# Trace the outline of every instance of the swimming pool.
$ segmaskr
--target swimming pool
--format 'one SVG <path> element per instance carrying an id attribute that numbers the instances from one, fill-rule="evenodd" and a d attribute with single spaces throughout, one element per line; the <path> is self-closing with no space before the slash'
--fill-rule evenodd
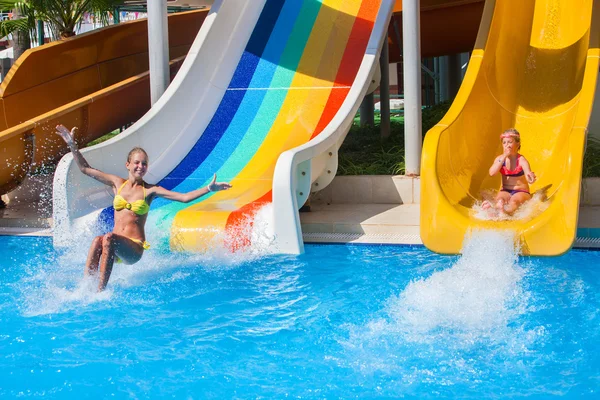
<path id="1" fill-rule="evenodd" d="M 574 251 L 558 258 L 519 258 L 506 248 L 506 239 L 485 237 L 473 242 L 463 258 L 436 255 L 421 247 L 308 245 L 303 256 L 194 256 L 149 253 L 136 266 L 117 265 L 106 293 L 94 294 L 93 283 L 81 279 L 87 243 L 69 254 L 56 254 L 49 238 L 0 237 L 0 397 L 95 398 L 99 397 L 164 398 L 278 398 L 425 397 L 432 396 L 474 398 L 513 396 L 595 397 L 600 387 L 600 314 L 600 252 Z"/>

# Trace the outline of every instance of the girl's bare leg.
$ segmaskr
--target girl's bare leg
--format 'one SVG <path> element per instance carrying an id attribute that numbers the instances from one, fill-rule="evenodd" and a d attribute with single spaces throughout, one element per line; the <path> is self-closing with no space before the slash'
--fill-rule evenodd
<path id="1" fill-rule="evenodd" d="M 519 206 L 528 200 L 531 199 L 531 195 L 527 193 L 521 192 L 517 193 L 515 193 L 510 199 L 507 206 L 506 205 L 505 212 L 510 215 L 511 215 L 517 210 Z"/>
<path id="2" fill-rule="evenodd" d="M 510 197 L 511 197 L 509 193 L 504 191 L 500 191 L 497 195 L 496 197 L 496 201 L 495 208 L 499 210 L 500 211 L 504 211 L 504 205 L 508 203 L 510 201 Z"/>
<path id="3" fill-rule="evenodd" d="M 109 280 L 112 270 L 115 258 L 115 255 L 119 256 L 126 264 L 132 264 L 139 261 L 143 253 L 143 247 L 139 244 L 126 237 L 112 233 L 109 233 L 103 236 L 102 245 L 102 256 L 100 265 L 100 269 L 98 291 L 104 290 Z"/>
<path id="4" fill-rule="evenodd" d="M 86 263 L 85 274 L 87 276 L 93 274 L 97 272 L 102 252 L 102 242 L 103 236 L 96 236 L 93 240 L 89 250 L 87 259 Z"/>

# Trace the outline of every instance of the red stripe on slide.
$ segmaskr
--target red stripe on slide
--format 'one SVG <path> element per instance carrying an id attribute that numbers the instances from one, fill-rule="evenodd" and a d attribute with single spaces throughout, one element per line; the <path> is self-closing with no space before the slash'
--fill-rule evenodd
<path id="1" fill-rule="evenodd" d="M 240 250 L 247 247 L 251 244 L 251 234 L 254 223 L 255 215 L 261 207 L 272 202 L 272 192 L 270 189 L 267 193 L 258 199 L 230 213 L 226 222 L 225 239 L 226 246 L 233 252 Z"/>
<path id="2" fill-rule="evenodd" d="M 353 83 L 363 58 L 380 5 L 380 1 L 363 1 L 357 15 L 349 37 L 335 81 L 333 86 L 349 86 Z M 226 225 L 226 238 L 227 245 L 231 251 L 236 251 L 251 245 L 251 233 L 257 211 L 266 204 L 272 202 L 272 191 L 270 190 L 259 198 L 231 213 L 228 218 Z M 349 89 L 336 89 L 331 91 L 320 119 L 312 135 L 311 139 L 319 134 L 330 122 L 338 111 L 340 106 L 348 95 Z"/>
<path id="3" fill-rule="evenodd" d="M 380 1 L 363 1 L 360 8 L 347 43 L 346 47 L 335 82 L 334 86 L 349 86 L 353 83 L 365 53 L 380 5 Z M 311 139 L 318 135 L 330 123 L 349 92 L 349 88 L 332 90 L 329 97 L 321 117 L 311 137 Z"/>

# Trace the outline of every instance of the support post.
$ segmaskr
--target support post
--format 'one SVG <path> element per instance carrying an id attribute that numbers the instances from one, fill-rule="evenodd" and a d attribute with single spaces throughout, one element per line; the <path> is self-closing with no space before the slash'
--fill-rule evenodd
<path id="1" fill-rule="evenodd" d="M 389 76 L 389 53 L 388 42 L 386 38 L 383 44 L 380 59 L 380 68 L 381 72 L 380 87 L 380 125 L 381 139 L 387 139 L 390 135 L 390 99 Z"/>
<path id="2" fill-rule="evenodd" d="M 37 23 L 37 36 L 38 46 L 40 46 L 44 44 L 45 35 L 44 28 L 44 24 L 42 20 L 38 20 Z"/>
<path id="3" fill-rule="evenodd" d="M 115 24 L 119 24 L 120 22 L 120 12 L 119 7 L 115 7 L 113 11 L 113 23 Z"/>
<path id="4" fill-rule="evenodd" d="M 435 99 L 434 104 L 438 105 L 441 101 L 440 84 L 440 57 L 436 57 L 432 60 L 434 60 L 434 76 L 435 74 L 434 83 Z"/>
<path id="5" fill-rule="evenodd" d="M 149 61 L 150 84 L 151 96 L 151 104 L 154 105 L 165 91 L 168 86 L 170 81 L 169 60 L 168 33 L 167 4 L 167 0 L 155 0 L 147 2 L 148 20 Z"/>
<path id="6" fill-rule="evenodd" d="M 370 93 L 365 96 L 360 106 L 360 126 L 371 125 L 369 126 L 374 126 L 374 94 Z"/>
<path id="7" fill-rule="evenodd" d="M 448 56 L 443 56 L 439 58 L 439 79 L 440 97 L 440 101 L 443 102 L 447 101 L 449 99 L 448 90 Z"/>
<path id="8" fill-rule="evenodd" d="M 447 76 L 448 78 L 447 82 L 448 88 L 448 95 L 450 99 L 454 99 L 459 90 L 462 79 L 461 63 L 461 59 L 460 54 L 454 54 L 449 56 L 448 57 L 448 61 Z"/>
<path id="9" fill-rule="evenodd" d="M 403 52 L 404 78 L 405 154 L 405 174 L 411 176 L 420 175 L 420 167 L 422 143 L 421 105 L 421 72 L 420 37 L 420 0 L 404 0 L 402 16 L 403 20 Z"/>

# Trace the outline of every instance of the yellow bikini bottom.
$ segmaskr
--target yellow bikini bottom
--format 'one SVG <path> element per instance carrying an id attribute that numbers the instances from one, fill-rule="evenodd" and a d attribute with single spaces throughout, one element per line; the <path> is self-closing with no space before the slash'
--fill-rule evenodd
<path id="1" fill-rule="evenodd" d="M 137 239 L 127 238 L 130 240 L 141 245 L 142 246 L 144 250 L 146 250 L 150 249 L 150 245 L 148 242 Z"/>
<path id="2" fill-rule="evenodd" d="M 129 238 L 128 239 L 142 246 L 144 250 L 146 250 L 150 249 L 150 245 L 148 242 L 137 239 Z M 118 263 L 122 263 L 122 261 L 119 257 L 115 255 L 115 262 Z"/>

